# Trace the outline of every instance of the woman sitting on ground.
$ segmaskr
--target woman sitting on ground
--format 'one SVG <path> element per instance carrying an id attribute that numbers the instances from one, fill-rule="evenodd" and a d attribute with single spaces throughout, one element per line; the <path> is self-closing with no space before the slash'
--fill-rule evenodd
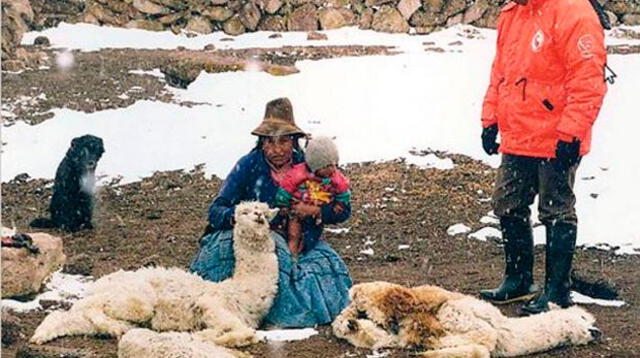
<path id="1" fill-rule="evenodd" d="M 238 161 L 225 180 L 209 209 L 209 227 L 200 242 L 200 249 L 191 265 L 191 270 L 205 279 L 218 282 L 231 276 L 234 265 L 232 234 L 234 208 L 241 201 L 256 200 L 274 205 L 280 182 L 287 171 L 305 160 L 298 141 L 306 134 L 296 126 L 290 101 L 284 97 L 267 103 L 264 120 L 251 134 L 258 136 L 257 146 Z M 321 237 L 324 224 L 335 224 L 343 222 L 351 216 L 351 206 L 342 204 L 341 210 L 336 210 L 333 204 L 319 206 L 297 201 L 290 209 L 302 222 L 302 236 L 304 250 L 294 261 L 287 243 L 285 221 L 281 216 L 272 223 L 272 236 L 276 243 L 276 251 L 279 263 L 279 289 L 273 305 L 263 324 L 280 327 L 310 327 L 331 322 L 349 302 L 348 291 L 352 284 L 347 268 L 340 257 Z"/>

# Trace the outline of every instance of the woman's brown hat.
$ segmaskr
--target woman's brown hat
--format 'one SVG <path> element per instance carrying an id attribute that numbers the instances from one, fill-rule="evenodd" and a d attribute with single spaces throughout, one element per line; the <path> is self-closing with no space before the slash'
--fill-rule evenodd
<path id="1" fill-rule="evenodd" d="M 273 136 L 294 135 L 306 136 L 306 134 L 295 123 L 291 101 L 287 98 L 279 98 L 271 101 L 266 104 L 265 114 L 262 123 L 250 133 L 254 135 L 271 137 Z"/>

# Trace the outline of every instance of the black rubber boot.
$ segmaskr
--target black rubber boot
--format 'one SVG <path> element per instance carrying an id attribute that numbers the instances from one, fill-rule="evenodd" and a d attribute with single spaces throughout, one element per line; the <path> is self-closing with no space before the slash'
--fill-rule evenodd
<path id="1" fill-rule="evenodd" d="M 529 300 L 535 296 L 536 289 L 533 283 L 533 278 L 532 273 L 534 256 L 533 253 L 533 240 L 532 231 L 528 219 L 524 219 L 508 217 L 504 217 L 500 219 L 504 243 L 505 259 L 505 273 L 503 281 L 498 288 L 494 289 L 480 291 L 480 297 L 497 304 L 505 304 L 518 301 L 524 301 Z"/>
<path id="2" fill-rule="evenodd" d="M 577 234 L 577 228 L 575 224 L 561 223 L 546 226 L 547 241 L 546 250 L 546 260 L 545 267 L 546 271 L 544 292 L 534 300 L 522 308 L 522 313 L 527 314 L 535 314 L 548 311 L 550 301 L 564 308 L 574 305 L 570 296 L 570 275 Z"/>

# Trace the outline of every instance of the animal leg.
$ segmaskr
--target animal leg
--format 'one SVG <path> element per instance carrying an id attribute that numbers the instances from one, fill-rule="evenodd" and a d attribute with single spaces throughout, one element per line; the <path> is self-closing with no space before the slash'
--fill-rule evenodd
<path id="1" fill-rule="evenodd" d="M 449 347 L 431 350 L 420 353 L 420 356 L 426 358 L 491 358 L 490 352 L 486 346 L 475 344 L 468 344 L 470 345 L 465 345 L 453 347 Z"/>
<path id="2" fill-rule="evenodd" d="M 49 314 L 37 328 L 30 340 L 30 343 L 41 344 L 59 337 L 74 335 L 79 335 L 83 334 L 88 335 L 92 335 L 98 333 L 97 329 L 90 320 L 86 319 L 82 311 L 69 311 L 67 312 L 57 311 Z"/>
<path id="3" fill-rule="evenodd" d="M 91 310 L 84 311 L 84 317 L 92 323 L 96 331 L 94 334 L 103 334 L 115 337 L 120 337 L 129 330 L 136 327 L 127 322 L 109 317 L 101 309 L 93 309 Z"/>
<path id="4" fill-rule="evenodd" d="M 248 326 L 237 317 L 235 313 L 228 310 L 224 306 L 219 300 L 207 301 L 206 307 L 203 311 L 203 315 L 202 320 L 207 328 L 194 334 L 199 338 L 227 347 L 240 347 L 252 344 L 258 342 L 254 329 Z"/>

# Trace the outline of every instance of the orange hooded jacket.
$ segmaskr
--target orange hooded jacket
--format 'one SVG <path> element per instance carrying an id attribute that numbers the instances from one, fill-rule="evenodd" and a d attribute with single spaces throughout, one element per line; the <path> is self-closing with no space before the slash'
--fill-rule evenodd
<path id="1" fill-rule="evenodd" d="M 603 29 L 595 12 L 588 0 L 529 0 L 526 5 L 519 5 L 512 2 L 503 7 L 498 20 L 498 34 L 496 55 L 493 63 L 490 84 L 484 100 L 482 118 L 483 128 L 498 123 L 501 138 L 500 153 L 547 158 L 554 158 L 556 145 L 559 139 L 570 142 L 575 138 L 581 141 L 581 156 L 590 151 L 591 129 L 598 114 L 607 89 L 604 80 L 604 67 L 606 60 Z"/>

